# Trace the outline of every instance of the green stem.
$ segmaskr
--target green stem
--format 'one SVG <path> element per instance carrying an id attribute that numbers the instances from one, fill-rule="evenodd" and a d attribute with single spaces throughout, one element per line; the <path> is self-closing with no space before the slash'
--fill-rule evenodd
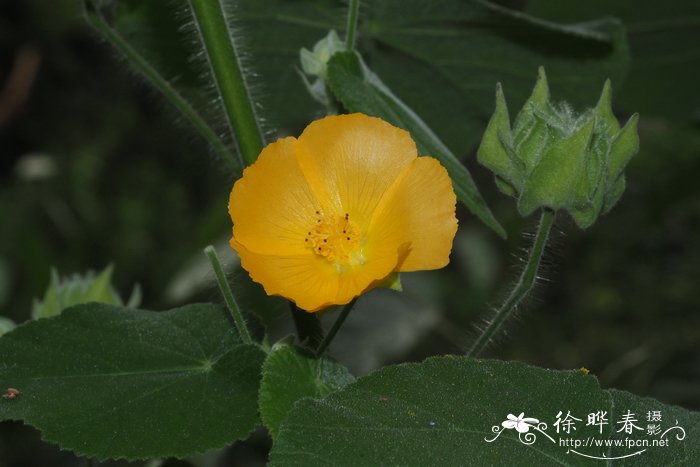
<path id="1" fill-rule="evenodd" d="M 358 19 L 360 0 L 350 0 L 347 19 L 346 36 L 346 50 L 353 50 L 354 48 L 356 31 Z"/>
<path id="2" fill-rule="evenodd" d="M 353 300 L 344 306 L 341 311 L 334 324 L 318 347 L 315 353 L 317 358 L 322 356 L 334 338 L 340 328 L 343 324 L 353 307 L 357 299 L 353 299 Z"/>
<path id="3" fill-rule="evenodd" d="M 234 136 L 243 159 L 247 165 L 253 164 L 263 147 L 263 137 L 244 76 L 239 56 L 231 32 L 228 27 L 222 6 L 221 0 L 189 0 L 194 16 L 196 26 L 202 40 L 212 73 L 223 102 L 230 128 Z"/>
<path id="4" fill-rule="evenodd" d="M 508 318 L 533 287 L 536 281 L 538 269 L 555 215 L 555 211 L 547 209 L 543 209 L 539 225 L 526 265 L 513 289 L 506 300 L 498 310 L 494 318 L 482 333 L 468 353 L 468 357 L 476 357 L 481 353 Z"/>
<path id="5" fill-rule="evenodd" d="M 133 48 L 105 20 L 91 1 L 86 1 L 84 5 L 84 12 L 87 22 L 98 31 L 120 52 L 128 59 L 135 68 L 181 112 L 185 115 L 205 139 L 209 142 L 216 153 L 224 160 L 231 163 L 236 174 L 240 175 L 242 167 L 236 156 L 203 118 L 175 88 Z"/>
<path id="6" fill-rule="evenodd" d="M 289 302 L 291 311 L 297 334 L 301 343 L 312 350 L 317 348 L 323 339 L 323 330 L 320 321 L 315 313 L 310 313 L 300 309 L 294 304 L 294 303 Z"/>
<path id="7" fill-rule="evenodd" d="M 231 317 L 236 328 L 242 340 L 247 344 L 252 344 L 253 342 L 244 320 L 241 312 L 228 283 L 221 265 L 215 250 L 210 244 L 204 249 L 204 253 L 208 256 L 215 274 L 218 284 L 225 301 Z"/>

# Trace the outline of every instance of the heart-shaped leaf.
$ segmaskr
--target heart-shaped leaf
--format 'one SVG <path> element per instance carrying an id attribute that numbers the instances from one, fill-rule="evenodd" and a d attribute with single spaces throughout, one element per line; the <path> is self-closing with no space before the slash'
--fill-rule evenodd
<path id="1" fill-rule="evenodd" d="M 256 345 L 242 344 L 221 308 L 213 305 L 191 305 L 164 312 L 153 312 L 92 303 L 67 309 L 60 316 L 28 322 L 0 338 L 0 384 L 20 391 L 16 397 L 0 399 L 0 419 L 21 420 L 41 430 L 43 438 L 80 454 L 105 458 L 139 459 L 166 456 L 185 456 L 228 444 L 235 439 L 245 438 L 258 422 L 257 399 L 261 366 L 266 353 Z"/>

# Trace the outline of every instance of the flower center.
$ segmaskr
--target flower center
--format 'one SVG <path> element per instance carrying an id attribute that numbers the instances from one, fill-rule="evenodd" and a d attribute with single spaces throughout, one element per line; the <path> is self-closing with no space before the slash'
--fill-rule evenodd
<path id="1" fill-rule="evenodd" d="M 346 264 L 356 265 L 364 263 L 364 258 L 361 251 L 361 234 L 355 223 L 351 220 L 348 212 L 341 216 L 325 215 L 321 211 L 316 211 L 317 217 L 317 222 L 308 233 L 305 240 L 317 255 L 325 257 L 329 261 L 340 267 Z"/>

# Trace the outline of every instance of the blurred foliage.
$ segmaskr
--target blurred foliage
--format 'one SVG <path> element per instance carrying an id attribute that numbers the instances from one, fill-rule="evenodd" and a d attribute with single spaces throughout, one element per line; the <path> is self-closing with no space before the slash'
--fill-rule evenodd
<path id="1" fill-rule="evenodd" d="M 600 18 L 586 23 L 565 25 L 532 19 L 485 1 L 442 0 L 427 2 L 420 0 L 364 0 L 359 25 L 358 46 L 369 65 L 396 94 L 428 123 L 455 153 L 462 154 L 479 140 L 485 123 L 491 114 L 495 82 L 500 81 L 511 90 L 516 107 L 522 105 L 531 88 L 532 75 L 540 65 L 546 65 L 556 94 L 579 105 L 594 100 L 605 77 L 620 84 L 626 73 L 629 60 L 624 28 L 615 18 Z M 225 0 L 236 26 L 244 35 L 236 37 L 253 77 L 252 93 L 260 101 L 268 128 L 294 130 L 324 110 L 309 94 L 298 75 L 300 71 L 299 50 L 313 46 L 332 29 L 344 30 L 344 5 L 334 0 Z M 99 15 L 170 83 L 215 130 L 223 131 L 225 127 L 219 102 L 215 98 L 204 57 L 196 51 L 198 40 L 193 32 L 189 13 L 182 4 L 164 0 L 89 0 Z M 432 83 L 431 92 L 425 92 L 425 82 Z"/>
<path id="2" fill-rule="evenodd" d="M 63 310 L 71 306 L 83 303 L 96 302 L 114 305 L 124 305 L 124 301 L 114 289 L 111 282 L 113 269 L 111 264 L 97 275 L 92 270 L 83 275 L 75 274 L 68 277 L 60 278 L 55 268 L 51 272 L 51 280 L 42 300 L 35 299 L 32 308 L 32 318 L 37 319 L 59 315 Z M 136 308 L 140 303 L 140 289 L 137 285 L 132 292 L 126 305 L 130 308 Z"/>
<path id="3" fill-rule="evenodd" d="M 142 285 L 144 308 L 157 309 L 194 300 L 220 300 L 210 274 L 198 265 L 204 244 L 225 244 L 230 227 L 226 206 L 232 180 L 229 168 L 211 155 L 202 138 L 82 22 L 78 0 L 11 0 L 0 2 L 0 94 L 14 76 L 21 85 L 9 107 L 3 99 L 0 112 L 0 315 L 21 322 L 30 318 L 32 299 L 46 290 L 52 266 L 65 273 L 99 270 L 114 262 L 116 289 L 125 297 L 135 282 Z M 615 112 L 622 119 L 639 110 L 641 148 L 627 169 L 627 191 L 615 208 L 584 233 L 562 216 L 537 295 L 509 328 L 509 334 L 489 355 L 559 369 L 587 367 L 600 378 L 602 384 L 700 410 L 700 295 L 696 285 L 700 272 L 700 193 L 696 179 L 700 169 L 699 101 L 695 81 L 700 74 L 700 13 L 696 2 L 605 1 L 565 2 L 536 0 L 510 3 L 548 20 L 579 23 L 610 15 L 620 18 L 628 34 L 631 72 L 610 69 L 585 80 L 595 94 L 607 73 L 613 76 Z M 440 271 L 404 275 L 404 294 L 383 290 L 363 297 L 335 342 L 331 352 L 358 375 L 388 363 L 466 349 L 490 303 L 495 305 L 519 266 L 519 249 L 528 245 L 518 232 L 532 230 L 531 219 L 520 219 L 511 199 L 499 194 L 489 172 L 469 157 L 466 163 L 480 190 L 511 237 L 504 243 L 465 210 L 459 212 L 460 226 L 450 267 Z M 363 7 L 359 46 L 378 75 L 452 146 L 464 154 L 492 111 L 495 80 L 513 80 L 529 92 L 536 70 L 512 77 L 493 71 L 474 74 L 469 66 L 455 70 L 451 57 L 478 54 L 477 36 L 507 48 L 526 39 L 536 45 L 540 38 L 526 27 L 491 31 L 474 18 L 459 23 L 460 46 L 451 52 L 438 46 L 448 39 L 439 34 L 425 37 L 401 33 L 389 1 L 379 8 Z M 294 133 L 320 110 L 306 92 L 294 66 L 300 46 L 310 47 L 332 27 L 343 31 L 343 6 L 332 2 L 241 2 L 265 10 L 269 16 L 241 15 L 248 29 L 251 66 L 262 76 L 276 76 L 258 90 L 265 105 L 279 112 L 269 118 L 285 133 Z M 13 423 L 0 424 L 0 465 L 79 465 L 79 459 L 39 441 L 37 432 Z M 229 256 L 234 286 L 244 307 L 260 312 L 273 340 L 290 331 L 286 306 L 283 300 L 266 297 Z M 172 61 L 169 70 L 184 87 L 196 88 L 203 77 L 188 70 L 187 43 L 156 33 L 148 39 Z M 570 64 L 562 63 L 557 70 L 547 67 L 555 96 L 590 102 Z M 268 442 L 260 432 L 246 443 L 237 443 L 220 459 L 221 465 L 234 465 L 233 457 L 264 461 Z M 150 2 L 129 1 L 109 2 L 119 8 L 123 34 L 141 32 L 138 22 L 127 23 L 149 8 Z M 444 67 L 437 72 L 410 52 L 439 53 Z M 455 73 L 466 73 L 480 92 L 455 91 Z M 171 19 L 151 14 L 151 20 L 167 29 Z M 256 20 L 274 24 L 276 35 L 267 34 Z M 206 92 L 196 97 L 204 109 L 209 102 Z M 333 310 L 322 316 L 325 325 L 333 321 Z M 453 91 L 433 95 L 437 88 Z"/>
<path id="4" fill-rule="evenodd" d="M 3 317 L 0 316 L 0 336 L 10 331 L 16 327 L 15 323 L 11 320 L 7 318 Z"/>
<path id="5" fill-rule="evenodd" d="M 529 94 L 533 75 L 539 65 L 547 66 L 555 92 L 578 105 L 593 100 L 606 76 L 621 83 L 628 65 L 627 46 L 621 24 L 611 17 L 586 24 L 558 25 L 515 14 L 484 1 L 438 0 L 367 0 L 362 2 L 357 45 L 368 65 L 395 94 L 421 117 L 455 154 L 462 155 L 477 142 L 492 111 L 494 83 L 501 81 L 513 91 L 514 102 L 519 107 Z M 300 47 L 310 48 L 331 29 L 341 31 L 345 28 L 343 4 L 333 0 L 241 0 L 236 10 L 239 19 L 245 29 L 253 66 L 265 83 L 263 102 L 274 111 L 269 115 L 274 124 L 290 125 L 302 112 L 320 111 L 295 75 Z M 430 91 L 426 92 L 426 83 L 430 83 Z"/>
<path id="6" fill-rule="evenodd" d="M 605 0 L 589 0 L 572 3 L 563 9 L 555 0 L 530 0 L 526 12 L 552 21 L 573 22 L 593 20 L 603 15 L 611 15 L 623 20 L 633 58 L 627 80 L 616 101 L 619 105 L 647 116 L 661 116 L 676 121 L 686 121 L 691 117 L 700 122 L 700 93 L 696 92 L 698 70 L 700 65 L 700 3 L 694 0 L 677 0 L 660 5 L 654 1 L 618 0 L 612 2 Z"/>
<path id="7" fill-rule="evenodd" d="M 45 1 L 14 2 L 2 8 L 8 23 L 2 30 L 2 77 L 19 71 L 18 49 L 31 46 L 41 59 L 31 92 L 13 118 L 1 127 L 0 144 L 3 149 L 0 179 L 0 211 L 5 222 L 0 230 L 0 263 L 4 264 L 1 289 L 11 291 L 0 295 L 3 314 L 20 321 L 27 318 L 31 299 L 47 288 L 51 266 L 68 273 L 101 268 L 114 260 L 116 264 L 115 284 L 126 295 L 135 281 L 143 286 L 145 305 L 158 305 L 171 276 L 189 255 L 227 230 L 226 205 L 231 182 L 227 171 L 218 170 L 219 162 L 210 157 L 200 141 L 173 111 L 130 75 L 127 68 L 83 25 L 75 1 L 51 2 L 51 8 L 41 8 Z M 64 27 L 46 28 L 45 24 L 53 21 Z M 66 9 L 72 14 L 56 15 Z"/>

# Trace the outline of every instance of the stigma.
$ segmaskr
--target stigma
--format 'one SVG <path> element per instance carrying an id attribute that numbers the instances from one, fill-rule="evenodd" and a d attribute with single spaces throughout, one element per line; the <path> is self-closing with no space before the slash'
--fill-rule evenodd
<path id="1" fill-rule="evenodd" d="M 307 233 L 305 241 L 315 254 L 324 258 L 330 262 L 334 263 L 340 272 L 347 266 L 360 264 L 364 263 L 364 257 L 362 253 L 362 242 L 360 230 L 352 220 L 348 212 L 337 215 L 327 215 L 317 210 L 315 214 L 315 221 Z"/>

